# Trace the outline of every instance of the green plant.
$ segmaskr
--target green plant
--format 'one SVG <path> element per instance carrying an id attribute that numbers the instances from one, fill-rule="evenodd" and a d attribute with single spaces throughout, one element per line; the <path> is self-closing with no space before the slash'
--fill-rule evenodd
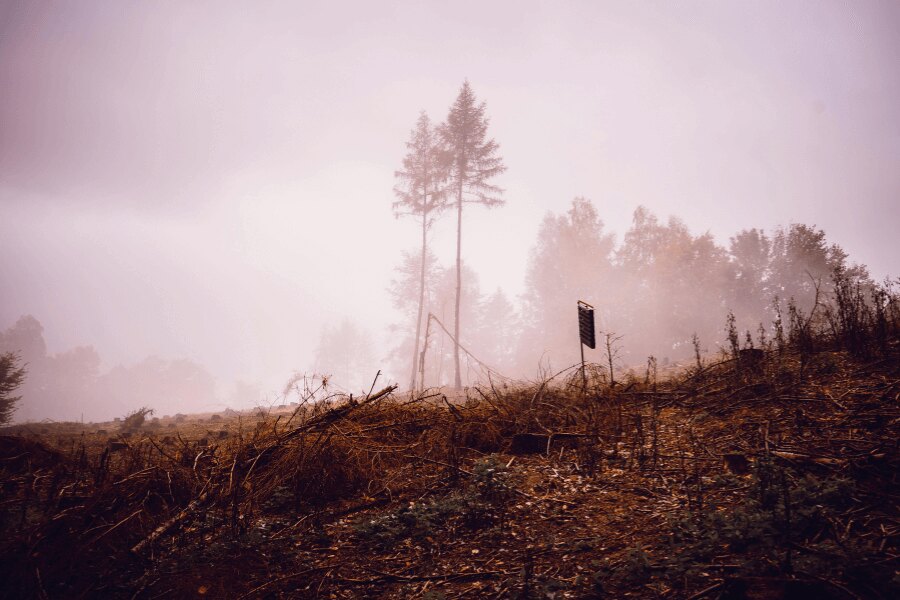
<path id="1" fill-rule="evenodd" d="M 740 347 L 738 331 L 736 325 L 736 320 L 732 311 L 729 312 L 726 318 L 726 330 L 732 359 L 733 359 L 737 365 Z"/>
<path id="2" fill-rule="evenodd" d="M 491 525 L 498 521 L 502 527 L 506 520 L 506 509 L 512 495 L 511 474 L 505 464 L 496 455 L 490 455 L 477 461 L 472 468 L 472 474 L 468 493 L 460 497 L 466 509 L 465 514 L 466 522 L 470 527 L 479 528 Z"/>
<path id="3" fill-rule="evenodd" d="M 833 527 L 832 521 L 848 507 L 853 490 L 851 481 L 841 478 L 822 478 L 807 474 L 800 476 L 764 457 L 758 461 L 753 471 L 747 497 L 739 505 L 727 507 L 711 507 L 694 514 L 682 515 L 670 521 L 670 559 L 664 563 L 667 578 L 691 578 L 724 551 L 738 555 L 739 572 L 746 574 L 788 574 L 802 568 L 806 572 L 818 572 L 824 568 L 844 569 L 838 555 L 821 545 L 818 550 L 805 552 L 800 560 L 795 558 L 797 547 L 809 548 L 808 540 L 826 538 Z"/>
<path id="4" fill-rule="evenodd" d="M 12 395 L 22 384 L 25 380 L 26 372 L 25 368 L 19 365 L 20 360 L 17 354 L 10 352 L 0 354 L 0 425 L 8 423 L 11 419 L 17 403 L 22 397 Z"/>
<path id="5" fill-rule="evenodd" d="M 459 519 L 469 527 L 478 528 L 489 526 L 497 522 L 504 523 L 506 506 L 512 495 L 509 469 L 495 456 L 491 455 L 475 462 L 466 489 L 429 502 L 412 502 L 393 512 L 378 517 L 358 520 L 354 525 L 354 530 L 361 543 L 367 547 L 385 549 L 404 539 L 423 540 L 435 534 L 455 519 Z"/>
<path id="6" fill-rule="evenodd" d="M 422 540 L 433 535 L 454 516 L 460 513 L 462 508 L 457 496 L 453 495 L 430 503 L 412 502 L 396 511 L 376 518 L 359 520 L 354 526 L 354 530 L 362 545 L 370 548 L 387 549 L 404 539 Z"/>

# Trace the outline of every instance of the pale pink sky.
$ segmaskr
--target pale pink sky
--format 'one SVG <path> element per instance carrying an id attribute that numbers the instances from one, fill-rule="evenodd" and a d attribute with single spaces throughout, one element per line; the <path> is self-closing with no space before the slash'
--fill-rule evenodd
<path id="1" fill-rule="evenodd" d="M 465 77 L 488 106 L 491 129 L 509 168 L 502 178 L 507 207 L 468 213 L 463 252 L 488 291 L 500 285 L 512 296 L 521 293 L 527 257 L 543 213 L 564 210 L 576 194 L 592 198 L 609 228 L 621 236 L 639 203 L 662 215 L 679 214 L 695 232 L 711 231 L 723 243 L 739 229 L 801 222 L 817 225 L 876 276 L 898 275 L 900 204 L 900 5 L 896 2 L 263 2 L 0 2 L 0 329 L 29 312 L 44 324 L 51 352 L 93 343 L 108 365 L 156 354 L 199 359 L 219 377 L 280 383 L 291 369 L 308 368 L 322 325 L 352 314 L 378 334 L 394 319 L 385 289 L 401 250 L 416 247 L 415 225 L 391 216 L 393 172 L 399 167 L 408 133 L 421 109 L 441 121 Z M 449 221 L 436 228 L 439 255 L 450 258 L 453 244 Z"/>

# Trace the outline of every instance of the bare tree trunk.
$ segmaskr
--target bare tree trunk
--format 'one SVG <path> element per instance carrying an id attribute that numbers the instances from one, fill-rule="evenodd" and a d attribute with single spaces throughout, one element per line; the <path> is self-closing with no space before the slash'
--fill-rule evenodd
<path id="1" fill-rule="evenodd" d="M 458 216 L 457 239 L 456 274 L 457 281 L 455 305 L 454 348 L 455 376 L 455 389 L 461 389 L 460 361 L 459 352 L 460 328 L 461 279 L 461 238 L 462 216 L 462 181 L 460 181 L 457 192 L 457 208 Z"/>
<path id="2" fill-rule="evenodd" d="M 431 320 L 433 315 L 430 312 L 426 319 L 426 323 L 425 332 L 422 349 L 419 359 L 419 377 L 418 381 L 420 388 L 418 392 L 424 392 L 425 370 L 426 370 L 425 357 L 428 348 Z"/>
<path id="3" fill-rule="evenodd" d="M 426 242 L 427 220 L 427 211 L 423 210 L 422 221 L 422 246 L 420 272 L 420 292 L 419 296 L 417 320 L 412 366 L 412 372 L 409 390 L 413 392 L 416 388 L 416 377 L 418 369 L 419 353 L 419 345 L 421 329 L 421 322 L 424 302 L 425 280 L 427 249 Z"/>

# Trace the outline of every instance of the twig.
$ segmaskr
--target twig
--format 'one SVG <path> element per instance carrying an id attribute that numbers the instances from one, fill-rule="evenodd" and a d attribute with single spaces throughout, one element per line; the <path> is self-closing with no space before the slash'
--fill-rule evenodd
<path id="1" fill-rule="evenodd" d="M 86 547 L 89 547 L 116 529 L 137 515 L 144 511 L 142 507 L 130 515 L 120 521 L 87 543 Z"/>
<path id="2" fill-rule="evenodd" d="M 698 600 L 703 597 L 712 592 L 716 591 L 721 588 L 724 584 L 724 580 L 723 580 L 708 587 L 696 593 L 688 598 L 687 600 Z"/>
<path id="3" fill-rule="evenodd" d="M 336 565 L 326 565 L 324 566 L 311 568 L 306 570 L 280 577 L 269 581 L 253 589 L 239 597 L 238 600 L 243 600 L 254 595 L 258 592 L 270 586 L 284 581 L 316 572 L 326 570 L 334 567 Z"/>

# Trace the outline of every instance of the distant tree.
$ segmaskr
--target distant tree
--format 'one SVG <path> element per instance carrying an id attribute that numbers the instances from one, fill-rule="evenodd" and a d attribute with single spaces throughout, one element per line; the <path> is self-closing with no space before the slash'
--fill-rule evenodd
<path id="1" fill-rule="evenodd" d="M 44 327 L 33 315 L 24 315 L 19 318 L 14 325 L 0 334 L 0 351 L 11 351 L 17 353 L 21 360 L 32 367 L 46 359 L 46 344 L 43 337 Z"/>
<path id="2" fill-rule="evenodd" d="M 478 275 L 462 261 L 462 277 L 457 277 L 456 268 L 450 267 L 439 270 L 434 286 L 433 300 L 427 309 L 448 329 L 457 307 L 461 306 L 460 313 L 461 319 L 477 327 L 482 300 Z M 426 378 L 429 385 L 449 385 L 456 380 L 456 362 L 459 349 L 436 324 L 432 322 L 430 342 L 426 364 Z M 461 345 L 478 357 L 475 334 L 477 333 L 474 327 L 463 331 L 457 339 Z M 458 281 L 462 281 L 461 296 L 462 301 L 457 304 L 457 290 L 456 286 Z M 453 379 L 449 379 L 452 371 Z"/>
<path id="3" fill-rule="evenodd" d="M 733 298 L 733 308 L 744 320 L 762 323 L 768 321 L 768 310 L 772 300 L 767 294 L 766 286 L 770 276 L 772 243 L 770 239 L 763 231 L 755 229 L 743 230 L 730 239 L 730 256 L 735 269 L 732 292 Z"/>
<path id="4" fill-rule="evenodd" d="M 642 206 L 635 211 L 632 226 L 625 235 L 617 256 L 622 283 L 619 303 L 622 313 L 622 323 L 616 326 L 625 336 L 626 352 L 638 357 L 661 353 L 686 356 L 690 351 L 692 334 L 697 333 L 702 340 L 718 340 L 721 316 L 727 310 L 726 291 L 731 286 L 733 269 L 725 249 L 717 245 L 709 233 L 693 236 L 682 221 L 672 216 L 665 225 Z"/>
<path id="5" fill-rule="evenodd" d="M 473 349 L 480 359 L 503 375 L 512 377 L 516 375 L 516 346 L 521 334 L 521 321 L 517 309 L 501 289 L 497 288 L 495 292 L 481 301 L 478 307 L 476 334 Z"/>
<path id="6" fill-rule="evenodd" d="M 425 371 L 421 378 L 417 376 L 417 382 L 420 387 L 452 384 L 454 345 L 436 322 L 431 322 L 430 327 L 423 330 L 423 342 L 420 346 L 419 358 L 426 352 Z M 429 252 L 427 257 L 426 280 L 426 293 L 423 315 L 433 314 L 451 332 L 455 301 L 455 268 L 443 268 L 437 265 L 434 255 Z M 413 292 L 418 286 L 418 255 L 405 253 L 403 262 L 396 270 L 398 277 L 394 279 L 388 289 L 396 308 L 407 317 L 415 312 L 417 305 Z M 477 274 L 463 263 L 463 287 L 462 320 L 475 324 L 481 323 L 482 300 Z M 407 324 L 412 320 L 405 317 L 402 323 L 391 327 L 391 331 L 400 342 L 390 356 L 398 363 L 397 370 L 406 370 L 409 352 L 413 345 L 413 333 Z M 462 332 L 461 344 L 480 357 L 480 329 L 476 328 Z M 423 328 L 428 323 L 423 316 Z"/>
<path id="7" fill-rule="evenodd" d="M 8 423 L 11 419 L 17 403 L 22 397 L 12 395 L 22 384 L 25 380 L 26 372 L 25 368 L 21 366 L 19 357 L 14 352 L 7 352 L 0 355 L 0 425 Z"/>
<path id="8" fill-rule="evenodd" d="M 55 354 L 47 358 L 44 371 L 43 393 L 45 410 L 65 412 L 73 417 L 92 414 L 98 402 L 98 384 L 101 359 L 97 351 L 91 346 L 80 346 L 65 352 Z"/>
<path id="9" fill-rule="evenodd" d="M 425 316 L 432 310 L 436 286 L 441 270 L 433 253 L 429 249 L 424 256 L 424 265 L 421 256 L 418 252 L 403 252 L 401 263 L 394 269 L 395 275 L 387 288 L 393 305 L 402 315 L 401 323 L 390 325 L 391 336 L 397 342 L 390 354 L 393 372 L 398 373 L 407 370 L 410 353 L 415 353 L 414 366 L 417 374 L 413 378 L 413 389 L 422 384 L 418 379 L 418 366 L 421 353 L 421 339 Z M 424 272 L 424 286 L 422 282 Z"/>
<path id="10" fill-rule="evenodd" d="M 17 416 L 21 420 L 30 420 L 40 416 L 50 416 L 54 407 L 54 403 L 50 393 L 48 383 L 51 378 L 45 340 L 43 336 L 44 327 L 33 315 L 23 315 L 12 326 L 0 333 L 0 354 L 11 352 L 15 354 L 27 370 L 28 376 L 17 393 L 24 399 Z"/>
<path id="11" fill-rule="evenodd" d="M 98 401 L 89 408 L 94 415 L 119 414 L 132 406 L 153 406 L 162 414 L 168 414 L 201 410 L 216 402 L 216 391 L 215 378 L 201 365 L 188 359 L 167 360 L 156 356 L 150 356 L 138 363 L 126 366 L 118 365 L 97 379 Z"/>
<path id="12" fill-rule="evenodd" d="M 338 386 L 355 393 L 369 385 L 377 372 L 372 340 L 370 334 L 350 319 L 345 319 L 336 327 L 326 327 L 322 332 L 316 351 L 315 372 L 330 375 L 330 380 Z"/>
<path id="13" fill-rule="evenodd" d="M 488 120 L 485 115 L 486 103 L 478 104 L 468 81 L 464 81 L 462 88 L 450 110 L 446 121 L 439 129 L 444 151 L 445 163 L 448 170 L 449 190 L 455 197 L 457 213 L 456 292 L 454 335 L 457 342 L 454 346 L 455 387 L 461 388 L 459 353 L 460 325 L 460 305 L 462 293 L 461 242 L 463 203 L 481 204 L 490 207 L 503 205 L 503 201 L 500 197 L 502 190 L 490 181 L 507 169 L 498 153 L 499 147 L 495 140 L 487 138 Z"/>
<path id="14" fill-rule="evenodd" d="M 426 293 L 427 233 L 437 215 L 447 207 L 445 190 L 443 186 L 445 179 L 445 164 L 440 159 L 438 139 L 424 110 L 420 116 L 407 144 L 408 153 L 403 160 L 403 169 L 395 172 L 398 182 L 394 189 L 397 199 L 393 205 L 395 216 L 412 216 L 421 220 L 421 257 L 419 261 L 418 298 L 415 335 L 411 369 L 410 390 L 415 389 L 423 311 Z"/>
<path id="15" fill-rule="evenodd" d="M 30 314 L 19 318 L 13 326 L 0 334 L 0 352 L 14 352 L 27 367 L 28 377 L 22 386 L 20 392 L 25 401 L 18 416 L 24 420 L 51 417 L 55 419 L 78 418 L 86 412 L 90 413 L 97 399 L 96 381 L 101 360 L 94 348 L 89 346 L 76 347 L 65 352 L 49 355 L 43 335 L 44 329 L 41 323 Z"/>
<path id="16" fill-rule="evenodd" d="M 819 294 L 819 300 L 823 301 L 830 296 L 832 288 L 831 276 L 837 268 L 844 270 L 851 281 L 870 283 L 868 273 L 864 266 L 857 265 L 847 266 L 847 254 L 838 244 L 828 244 L 824 230 L 801 224 L 793 224 L 787 229 L 779 228 L 772 241 L 771 275 L 768 292 L 770 297 L 776 295 L 785 300 L 793 298 L 797 307 L 808 314 L 814 307 L 817 289 Z"/>
<path id="17" fill-rule="evenodd" d="M 785 300 L 792 298 L 803 311 L 810 312 L 814 301 L 816 287 L 826 280 L 832 268 L 832 257 L 823 231 L 801 224 L 792 224 L 787 230 L 780 228 L 776 231 L 773 241 L 771 269 L 770 292 Z"/>
<path id="18" fill-rule="evenodd" d="M 546 351 L 555 364 L 566 367 L 578 359 L 578 326 L 575 317 L 576 301 L 582 300 L 596 305 L 600 312 L 610 303 L 610 288 L 614 287 L 611 259 L 614 243 L 613 235 L 604 232 L 604 225 L 591 201 L 584 198 L 574 198 L 567 213 L 559 215 L 547 213 L 539 229 L 536 244 L 532 250 L 526 275 L 526 293 L 524 297 L 524 318 L 526 330 L 521 338 L 520 363 L 533 365 Z"/>

